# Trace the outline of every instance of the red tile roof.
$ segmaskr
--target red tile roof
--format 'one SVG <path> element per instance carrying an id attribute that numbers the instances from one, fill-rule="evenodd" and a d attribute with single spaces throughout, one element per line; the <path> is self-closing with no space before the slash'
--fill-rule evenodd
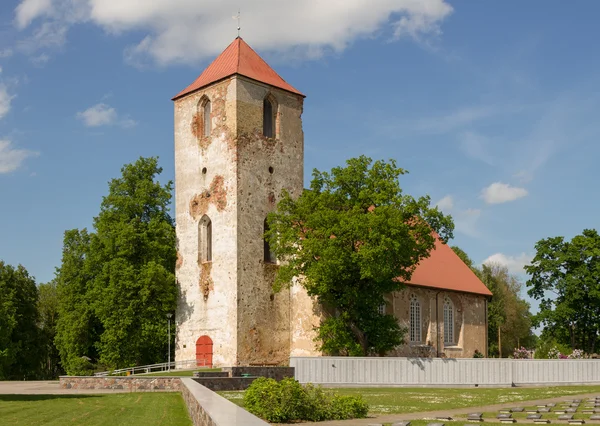
<path id="1" fill-rule="evenodd" d="M 445 244 L 438 238 L 435 245 L 435 250 L 432 250 L 429 257 L 421 261 L 417 266 L 408 284 L 434 288 L 442 290 L 456 291 L 477 294 L 487 296 L 493 296 L 490 291 L 472 271 L 454 252 L 449 245 Z"/>
<path id="2" fill-rule="evenodd" d="M 194 82 L 174 97 L 174 100 L 200 89 L 225 78 L 233 75 L 238 74 L 302 96 L 304 95 L 286 82 L 241 38 L 237 37 L 202 73 Z"/>

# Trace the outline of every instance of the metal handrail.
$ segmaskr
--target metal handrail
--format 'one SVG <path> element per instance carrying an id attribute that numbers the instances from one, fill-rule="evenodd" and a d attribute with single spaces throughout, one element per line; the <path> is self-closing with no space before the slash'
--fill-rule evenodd
<path id="1" fill-rule="evenodd" d="M 125 373 L 132 375 L 143 373 L 150 373 L 154 371 L 169 371 L 172 369 L 192 369 L 198 367 L 206 367 L 206 359 L 198 359 L 194 360 L 175 361 L 162 363 L 131 367 L 109 371 L 98 372 L 94 373 L 94 376 L 102 376 L 117 375 Z"/>

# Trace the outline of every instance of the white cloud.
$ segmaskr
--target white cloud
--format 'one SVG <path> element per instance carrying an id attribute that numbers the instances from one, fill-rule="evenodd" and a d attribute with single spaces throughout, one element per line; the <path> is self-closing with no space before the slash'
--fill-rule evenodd
<path id="1" fill-rule="evenodd" d="M 530 264 L 533 258 L 533 256 L 523 253 L 517 256 L 509 256 L 502 253 L 497 253 L 490 256 L 481 263 L 486 264 L 496 264 L 507 267 L 509 272 L 515 274 L 524 274 L 525 272 L 523 268 L 526 265 Z"/>
<path id="2" fill-rule="evenodd" d="M 447 195 L 436 203 L 437 207 L 442 210 L 444 214 L 450 214 L 454 221 L 456 231 L 469 236 L 474 237 L 479 236 L 479 232 L 477 229 L 477 223 L 481 214 L 481 210 L 472 208 L 462 209 L 457 207 L 453 195 Z"/>
<path id="3" fill-rule="evenodd" d="M 35 19 L 49 13 L 52 9 L 52 0 L 23 0 L 17 7 L 15 10 L 15 18 L 18 28 L 25 28 Z"/>
<path id="4" fill-rule="evenodd" d="M 50 59 L 49 55 L 45 53 L 41 54 L 30 58 L 30 59 L 34 66 L 40 67 L 44 66 Z"/>
<path id="5" fill-rule="evenodd" d="M 99 103 L 81 112 L 79 112 L 75 115 L 88 127 L 112 126 L 117 125 L 126 128 L 130 128 L 136 126 L 137 122 L 128 117 L 120 118 L 115 108 L 103 103 Z"/>
<path id="6" fill-rule="evenodd" d="M 451 195 L 447 195 L 444 197 L 436 203 L 436 205 L 440 210 L 445 211 L 449 211 L 453 209 L 454 203 L 453 197 Z"/>
<path id="7" fill-rule="evenodd" d="M 452 13 L 452 7 L 444 0 L 355 0 L 348 2 L 313 0 L 282 1 L 278 0 L 246 0 L 241 13 L 242 36 L 255 48 L 266 51 L 293 51 L 298 56 L 309 58 L 317 57 L 330 50 L 341 51 L 357 39 L 388 32 L 395 38 L 410 37 L 418 41 L 439 36 L 441 22 Z M 116 35 L 130 30 L 144 35 L 137 43 L 128 47 L 125 54 L 132 62 L 149 58 L 158 64 L 181 63 L 193 63 L 218 53 L 236 36 L 236 23 L 231 18 L 241 3 L 237 0 L 152 0 L 55 0 L 49 5 L 49 0 L 22 0 L 16 11 L 15 23 L 22 29 L 35 24 L 33 20 L 40 17 L 43 23 L 51 22 L 69 26 L 79 22 L 91 22 Z"/>
<path id="8" fill-rule="evenodd" d="M 67 25 L 58 21 L 46 21 L 36 28 L 30 36 L 25 39 L 18 42 L 16 48 L 27 55 L 32 55 L 41 50 L 47 49 L 58 48 L 62 47 L 66 42 L 68 27 Z"/>
<path id="9" fill-rule="evenodd" d="M 4 117 L 11 109 L 11 103 L 15 96 L 9 94 L 6 85 L 0 83 L 0 119 Z"/>
<path id="10" fill-rule="evenodd" d="M 37 152 L 21 149 L 12 148 L 10 140 L 0 140 L 0 174 L 10 173 L 18 169 L 27 158 L 37 156 L 40 154 Z"/>
<path id="11" fill-rule="evenodd" d="M 524 188 L 514 187 L 504 183 L 496 182 L 482 190 L 481 196 L 487 204 L 498 204 L 516 200 L 525 196 L 528 195 L 528 191 Z"/>

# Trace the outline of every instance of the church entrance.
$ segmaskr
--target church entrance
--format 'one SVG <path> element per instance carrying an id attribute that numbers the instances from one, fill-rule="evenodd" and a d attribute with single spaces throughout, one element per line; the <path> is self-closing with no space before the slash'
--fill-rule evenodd
<path id="1" fill-rule="evenodd" d="M 204 336 L 199 337 L 196 343 L 196 358 L 197 366 L 208 367 L 212 367 L 213 345 L 212 339 L 208 336 L 204 335 Z"/>

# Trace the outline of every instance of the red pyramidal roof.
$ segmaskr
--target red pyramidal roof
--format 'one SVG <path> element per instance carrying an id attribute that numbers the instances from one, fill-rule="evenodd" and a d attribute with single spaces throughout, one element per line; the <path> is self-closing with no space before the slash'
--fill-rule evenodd
<path id="1" fill-rule="evenodd" d="M 430 256 L 419 263 L 413 273 L 409 284 L 426 287 L 437 288 L 435 289 L 472 293 L 487 296 L 493 296 L 490 291 L 464 262 L 454 252 L 449 245 L 443 244 L 439 238 L 437 238 L 434 250 L 430 251 Z"/>
<path id="2" fill-rule="evenodd" d="M 299 95 L 305 96 L 289 84 L 274 71 L 242 38 L 238 37 L 202 72 L 202 73 L 194 82 L 174 97 L 174 100 L 232 75 L 238 74 Z"/>

